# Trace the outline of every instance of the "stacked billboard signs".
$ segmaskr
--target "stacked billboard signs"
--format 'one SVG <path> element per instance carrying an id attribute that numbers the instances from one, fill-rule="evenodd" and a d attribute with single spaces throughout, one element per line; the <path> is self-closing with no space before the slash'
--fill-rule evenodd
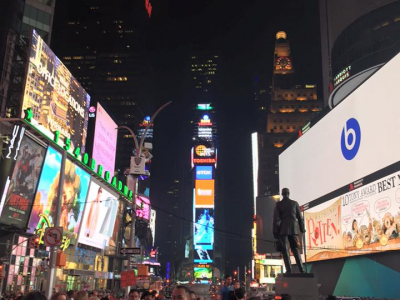
<path id="1" fill-rule="evenodd" d="M 400 163 L 399 154 L 400 140 L 396 138 L 399 134 L 400 122 L 398 115 L 400 108 L 400 102 L 392 99 L 400 91 L 396 76 L 400 67 L 400 55 L 397 55 L 369 78 L 285 151 L 279 157 L 279 171 L 281 187 L 289 187 L 293 198 L 303 205 L 306 229 L 307 262 L 360 255 L 400 249 Z M 381 100 L 376 106 L 376 99 Z"/>
<path id="2" fill-rule="evenodd" d="M 32 118 L 31 123 L 36 126 L 39 130 L 52 139 L 54 136 L 54 132 L 59 132 L 61 140 L 68 139 L 72 149 L 79 147 L 83 155 L 87 135 L 88 113 L 90 102 L 90 97 L 61 61 L 50 49 L 36 31 L 33 31 L 30 47 L 29 58 L 29 65 L 27 73 L 22 105 L 22 110 L 21 114 L 24 118 L 26 109 L 32 108 Z"/>
<path id="3" fill-rule="evenodd" d="M 199 136 L 207 132 L 199 129 L 212 128 L 212 123 L 208 115 L 204 115 L 198 124 L 198 134 L 197 141 L 192 150 L 192 161 L 194 168 L 194 209 L 193 213 L 194 223 L 194 263 L 199 264 L 213 263 L 214 237 L 214 210 L 215 188 L 215 182 L 214 178 L 216 158 L 216 147 L 212 139 L 211 130 L 210 135 L 204 136 Z M 195 278 L 212 278 L 212 267 L 202 268 L 195 267 L 194 272 Z"/>
<path id="4" fill-rule="evenodd" d="M 39 243 L 44 244 L 43 237 L 46 227 L 54 227 L 54 220 L 56 215 L 57 203 L 56 204 L 58 187 L 60 179 L 61 154 L 52 148 L 48 147 L 35 198 L 29 223 L 29 233 L 38 233 L 41 239 Z M 62 205 L 60 221 L 60 225 L 64 230 L 63 243 L 60 248 L 65 251 L 70 244 L 75 244 L 78 236 L 90 179 L 90 175 L 79 167 L 67 159 L 65 169 L 65 176 L 63 188 Z"/>
<path id="5" fill-rule="evenodd" d="M 102 249 L 109 245 L 110 238 L 112 237 L 118 209 L 118 196 L 100 184 L 99 182 L 92 180 L 90 184 L 84 215 L 82 219 L 82 224 L 78 242 L 87 245 L 97 248 Z"/>
<path id="6" fill-rule="evenodd" d="M 117 135 L 117 125 L 100 104 L 98 102 L 97 106 L 97 110 L 94 136 L 93 145 L 92 158 L 96 160 L 97 163 L 103 166 L 104 171 L 108 171 L 112 174 L 114 174 L 115 160 L 116 155 Z"/>
<path id="7" fill-rule="evenodd" d="M 31 209 L 39 179 L 40 171 L 42 167 L 46 149 L 35 142 L 26 135 L 25 128 L 18 125 L 12 127 L 12 132 L 1 131 L 3 135 L 9 133 L 10 139 L 3 157 L 0 161 L 0 191 L 2 195 L 0 205 L 0 223 L 15 226 L 21 229 L 25 228 L 29 219 Z"/>

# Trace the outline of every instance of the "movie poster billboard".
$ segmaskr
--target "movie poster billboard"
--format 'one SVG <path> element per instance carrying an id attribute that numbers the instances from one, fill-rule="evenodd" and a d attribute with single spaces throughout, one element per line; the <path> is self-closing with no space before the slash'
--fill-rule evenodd
<path id="1" fill-rule="evenodd" d="M 97 248 L 102 249 L 109 245 L 109 241 L 113 234 L 115 222 L 118 210 L 118 196 L 92 179 L 90 185 L 87 200 L 78 241 L 80 243 Z"/>
<path id="2" fill-rule="evenodd" d="M 331 200 L 304 212 L 304 219 L 306 230 L 307 260 L 308 262 L 325 259 L 340 257 L 342 248 L 341 219 L 341 197 Z"/>
<path id="3" fill-rule="evenodd" d="M 55 226 L 54 221 L 55 223 L 57 204 L 57 194 L 60 177 L 61 162 L 62 156 L 54 148 L 48 147 L 37 190 L 28 227 L 29 227 L 28 233 L 38 233 L 41 239 L 39 243 L 44 244 L 43 237 L 46 228 Z M 68 159 L 67 158 L 65 168 L 65 176 L 63 188 L 62 205 L 60 220 L 60 226 L 64 228 L 62 250 L 66 250 L 70 244 L 75 244 L 77 239 L 82 219 L 84 206 L 90 180 L 90 175 Z"/>
<path id="4" fill-rule="evenodd" d="M 305 212 L 307 256 L 307 261 L 312 261 L 352 256 L 400 249 L 400 170 L 368 184 L 363 185 L 334 199 L 311 208 Z"/>
<path id="5" fill-rule="evenodd" d="M 46 151 L 44 147 L 35 142 L 26 135 L 25 128 L 19 125 L 15 125 L 10 136 L 10 140 L 2 158 L 0 167 L 2 179 L 2 194 L 0 205 L 0 223 L 8 225 L 12 225 L 18 228 L 25 228 L 29 219 L 31 209 L 40 174 L 41 169 Z"/>
<path id="6" fill-rule="evenodd" d="M 108 171 L 112 174 L 114 174 L 115 160 L 116 155 L 117 135 L 117 125 L 114 121 L 110 116 L 98 102 L 97 106 L 97 110 L 94 136 L 93 145 L 92 158 L 95 159 L 97 164 L 103 166 L 104 171 Z"/>
<path id="7" fill-rule="evenodd" d="M 108 255 L 117 255 L 116 251 L 118 246 L 120 233 L 122 226 L 124 210 L 125 210 L 125 205 L 123 201 L 118 201 L 118 209 L 116 217 L 112 236 L 110 238 L 108 247 L 106 247 L 106 251 L 108 251 Z"/>
<path id="8" fill-rule="evenodd" d="M 31 122 L 42 132 L 53 140 L 55 131 L 59 131 L 61 140 L 71 139 L 71 150 L 80 147 L 82 154 L 84 152 L 87 134 L 88 116 L 88 111 L 90 104 L 90 97 L 66 67 L 45 43 L 35 30 L 33 30 L 30 47 L 28 68 L 23 96 L 21 117 L 25 117 L 25 110 L 31 108 L 33 113 Z"/>
<path id="9" fill-rule="evenodd" d="M 214 245 L 214 209 L 204 208 L 196 208 L 195 214 L 194 233 L 194 245 Z"/>

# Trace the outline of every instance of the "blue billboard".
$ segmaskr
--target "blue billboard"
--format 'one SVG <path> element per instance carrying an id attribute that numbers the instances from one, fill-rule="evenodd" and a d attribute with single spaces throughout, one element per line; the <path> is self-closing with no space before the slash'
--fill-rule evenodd
<path id="1" fill-rule="evenodd" d="M 213 179 L 213 166 L 196 166 L 195 175 L 196 173 L 196 180 L 209 180 Z"/>

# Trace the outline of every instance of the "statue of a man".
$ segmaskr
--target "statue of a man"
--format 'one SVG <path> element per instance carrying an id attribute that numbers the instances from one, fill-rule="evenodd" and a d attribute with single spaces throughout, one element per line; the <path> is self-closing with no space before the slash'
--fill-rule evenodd
<path id="1" fill-rule="evenodd" d="M 282 200 L 276 203 L 273 218 L 273 233 L 275 238 L 281 243 L 282 249 L 282 254 L 286 269 L 286 273 L 291 273 L 292 271 L 289 255 L 289 251 L 288 244 L 289 244 L 295 258 L 298 268 L 301 273 L 305 273 L 305 272 L 300 255 L 299 248 L 301 245 L 301 238 L 300 234 L 305 232 L 304 222 L 301 213 L 299 205 L 296 201 L 290 199 L 289 196 L 290 192 L 288 188 L 282 188 Z"/>

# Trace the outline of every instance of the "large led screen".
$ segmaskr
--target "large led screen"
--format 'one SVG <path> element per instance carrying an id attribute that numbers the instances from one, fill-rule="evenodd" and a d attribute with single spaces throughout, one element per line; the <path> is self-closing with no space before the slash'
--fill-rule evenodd
<path id="1" fill-rule="evenodd" d="M 6 145 L 4 155 L 0 158 L 1 186 L 2 195 L 0 205 L 0 223 L 8 225 L 12 225 L 18 228 L 25 228 L 29 219 L 30 213 L 39 179 L 40 173 L 46 152 L 45 148 L 26 136 L 25 128 L 16 124 L 10 133 L 10 141 Z M 6 132 L 2 132 L 3 136 Z"/>
<path id="2" fill-rule="evenodd" d="M 399 171 L 365 184 L 348 192 L 338 195 L 332 199 L 314 206 L 310 202 L 310 209 L 305 211 L 307 261 L 314 261 L 352 256 L 400 249 L 400 171 Z"/>
<path id="3" fill-rule="evenodd" d="M 96 160 L 97 164 L 102 165 L 105 171 L 109 171 L 111 175 L 114 174 L 115 160 L 116 155 L 117 135 L 117 125 L 109 115 L 99 103 L 97 105 L 97 110 L 95 128 L 94 138 L 93 145 L 92 157 Z"/>
<path id="4" fill-rule="evenodd" d="M 143 195 L 138 195 L 136 199 L 136 217 L 141 218 L 146 220 L 150 220 L 150 210 L 151 212 L 150 203 L 150 199 L 147 197 Z"/>
<path id="5" fill-rule="evenodd" d="M 54 227 L 57 205 L 57 195 L 60 178 L 61 160 L 61 154 L 49 146 L 47 151 L 39 182 L 29 223 L 29 233 L 39 232 L 41 239 L 41 243 L 43 243 L 43 235 L 46 227 Z M 65 175 L 63 189 L 60 225 L 64 230 L 63 244 L 61 248 L 64 250 L 71 244 L 75 244 L 80 228 L 84 206 L 90 180 L 90 175 L 79 167 L 67 159 L 65 169 Z"/>
<path id="6" fill-rule="evenodd" d="M 201 263 L 199 264 L 206 263 L 212 263 L 213 261 L 213 253 L 212 246 L 196 246 L 194 250 L 194 263 Z M 205 248 L 211 248 L 209 249 L 203 249 Z"/>
<path id="7" fill-rule="evenodd" d="M 194 245 L 214 245 L 214 210 L 207 208 L 196 208 L 195 214 L 194 233 Z"/>
<path id="8" fill-rule="evenodd" d="M 198 180 L 212 180 L 213 178 L 213 166 L 196 166 L 195 169 L 195 179 Z"/>
<path id="9" fill-rule="evenodd" d="M 195 267 L 194 270 L 194 278 L 200 278 L 211 279 L 212 277 L 212 269 L 211 267 L 199 268 Z"/>
<path id="10" fill-rule="evenodd" d="M 367 80 L 295 142 L 282 153 L 279 158 L 279 172 L 280 188 L 287 187 L 291 190 L 291 196 L 302 205 L 325 195 L 337 189 L 399 161 L 400 138 L 398 138 L 400 129 L 400 120 L 399 116 L 400 104 L 396 97 L 400 92 L 398 77 L 400 66 L 400 55 L 397 55 Z"/>
<path id="11" fill-rule="evenodd" d="M 206 207 L 213 208 L 214 206 L 214 187 L 215 181 L 213 180 L 196 180 L 195 183 L 195 206 L 198 207 Z"/>
<path id="12" fill-rule="evenodd" d="M 92 179 L 90 186 L 87 199 L 78 242 L 87 245 L 97 248 L 102 249 L 109 245 L 110 236 L 112 236 L 118 209 L 118 196 L 117 196 L 93 180 Z"/>
<path id="13" fill-rule="evenodd" d="M 52 138 L 55 131 L 59 131 L 61 140 L 70 139 L 72 150 L 77 147 L 81 147 L 81 153 L 83 153 L 87 135 L 88 115 L 88 111 L 90 103 L 90 97 L 75 78 L 71 74 L 67 68 L 46 44 L 36 31 L 33 31 L 30 48 L 29 57 L 29 64 L 26 79 L 22 105 L 22 117 L 25 116 L 24 110 L 31 107 L 33 115 L 32 118 L 32 123 L 46 135 Z"/>

